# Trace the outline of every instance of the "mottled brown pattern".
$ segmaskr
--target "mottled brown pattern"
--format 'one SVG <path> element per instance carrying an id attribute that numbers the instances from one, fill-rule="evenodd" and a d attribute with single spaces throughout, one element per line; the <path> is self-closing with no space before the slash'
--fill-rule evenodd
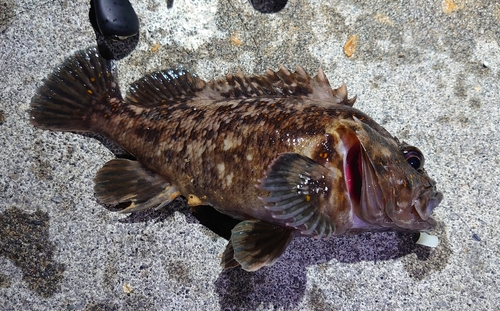
<path id="1" fill-rule="evenodd" d="M 353 115 L 373 123 L 370 118 L 349 106 L 337 105 L 326 107 L 323 103 L 295 98 L 275 99 L 271 98 L 257 99 L 250 99 L 219 101 L 194 101 L 151 108 L 139 108 L 121 103 L 114 113 L 105 106 L 96 110 L 93 123 L 95 129 L 118 143 L 135 156 L 142 164 L 159 173 L 176 186 L 183 195 L 194 194 L 207 204 L 239 218 L 267 215 L 262 202 L 258 197 L 266 195 L 255 186 L 268 168 L 269 164 L 280 154 L 286 152 L 296 152 L 307 156 L 322 163 L 330 160 L 333 166 L 341 167 L 342 157 L 336 150 L 339 139 L 326 132 L 326 128 L 334 126 L 339 119 Z M 344 199 L 346 189 L 338 189 L 339 197 L 335 198 L 336 205 L 346 209 L 350 206 Z M 104 122 L 101 117 L 105 114 L 110 116 Z"/>

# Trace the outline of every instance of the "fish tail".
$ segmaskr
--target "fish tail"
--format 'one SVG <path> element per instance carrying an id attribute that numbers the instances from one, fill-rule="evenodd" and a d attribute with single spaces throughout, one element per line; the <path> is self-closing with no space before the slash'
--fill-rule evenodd
<path id="1" fill-rule="evenodd" d="M 114 67 L 111 62 L 101 57 L 96 48 L 90 48 L 79 52 L 69 58 L 52 73 L 38 90 L 31 102 L 30 118 L 33 125 L 40 128 L 61 131 L 92 131 L 91 116 L 97 104 L 108 103 L 113 99 L 122 99 L 118 85 L 114 77 Z"/>

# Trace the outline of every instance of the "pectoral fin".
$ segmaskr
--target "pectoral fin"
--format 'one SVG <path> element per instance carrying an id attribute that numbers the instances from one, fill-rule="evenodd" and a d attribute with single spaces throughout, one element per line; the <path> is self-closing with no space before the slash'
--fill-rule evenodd
<path id="1" fill-rule="evenodd" d="M 144 167 L 136 161 L 125 159 L 113 159 L 105 164 L 98 172 L 94 180 L 95 184 L 94 189 L 97 198 L 103 203 L 112 205 L 127 202 L 132 202 L 129 206 L 120 212 L 127 213 L 135 212 L 151 208 L 160 208 L 166 205 L 180 195 L 179 191 L 168 182 L 160 176 Z"/>
<path id="2" fill-rule="evenodd" d="M 243 221 L 236 225 L 232 231 L 231 238 L 222 257 L 221 265 L 225 268 L 235 267 L 239 264 L 245 271 L 255 271 L 264 266 L 272 265 L 280 256 L 284 251 L 292 239 L 294 230 L 290 228 L 274 225 L 258 220 Z"/>
<path id="3" fill-rule="evenodd" d="M 335 230 L 334 225 L 331 221 L 327 211 L 329 191 L 331 191 L 332 183 L 332 171 L 309 158 L 295 153 L 284 153 L 277 158 L 270 166 L 265 178 L 260 181 L 260 189 L 270 192 L 270 195 L 261 199 L 265 202 L 267 208 L 275 219 L 282 222 L 286 226 L 301 230 L 302 234 L 314 236 L 318 238 L 330 236 Z"/>

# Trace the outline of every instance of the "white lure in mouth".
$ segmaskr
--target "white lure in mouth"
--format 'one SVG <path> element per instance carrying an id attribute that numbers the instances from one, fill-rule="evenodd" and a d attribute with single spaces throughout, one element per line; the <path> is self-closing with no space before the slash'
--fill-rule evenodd
<path id="1" fill-rule="evenodd" d="M 432 248 L 436 248 L 439 244 L 439 240 L 437 236 L 431 235 L 425 232 L 420 232 L 420 234 L 419 238 L 416 243 L 417 244 L 425 246 Z"/>

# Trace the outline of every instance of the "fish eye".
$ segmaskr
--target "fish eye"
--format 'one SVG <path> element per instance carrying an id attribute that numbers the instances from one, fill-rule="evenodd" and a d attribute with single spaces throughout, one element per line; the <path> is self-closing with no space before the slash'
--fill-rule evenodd
<path id="1" fill-rule="evenodd" d="M 415 147 L 407 147 L 403 152 L 405 158 L 408 164 L 410 164 L 415 170 L 419 170 L 423 169 L 424 163 L 424 157 L 422 153 Z"/>

